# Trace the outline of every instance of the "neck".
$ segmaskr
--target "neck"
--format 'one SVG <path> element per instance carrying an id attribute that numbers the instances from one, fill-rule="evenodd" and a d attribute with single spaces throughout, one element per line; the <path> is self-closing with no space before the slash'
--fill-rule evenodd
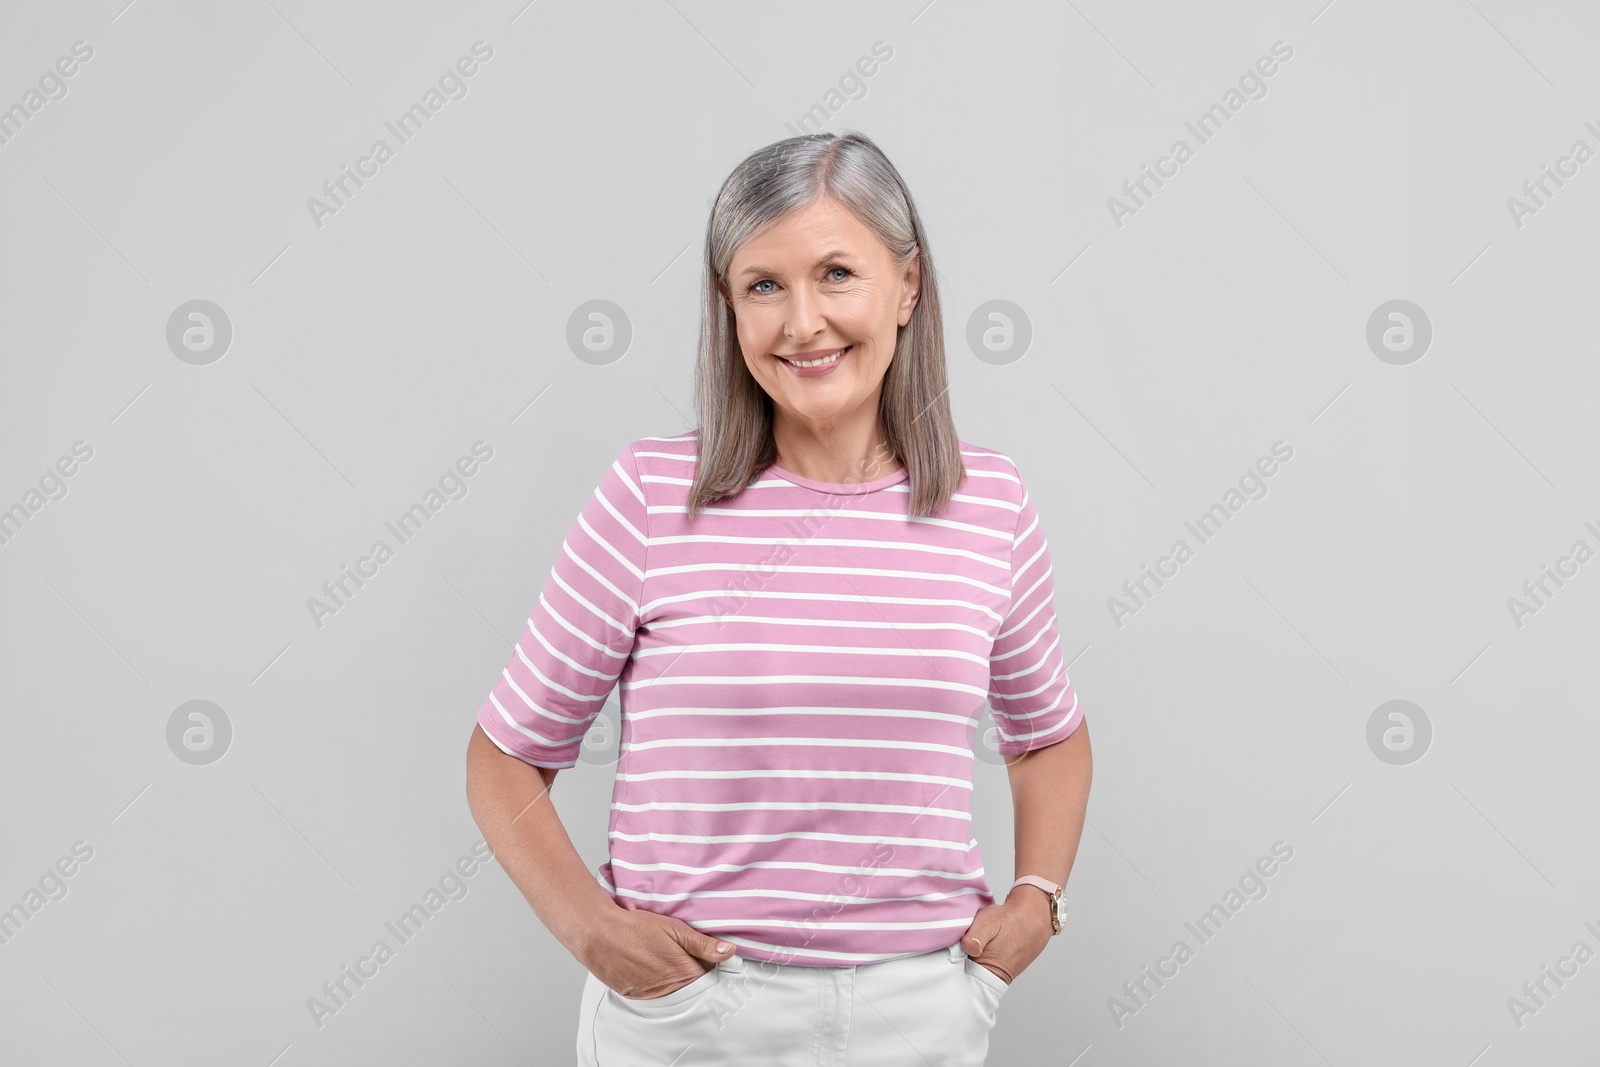
<path id="1" fill-rule="evenodd" d="M 775 426 L 774 437 L 777 448 L 777 465 L 794 474 L 818 481 L 842 484 L 860 484 L 884 477 L 900 469 L 902 465 L 896 459 L 881 426 L 874 424 L 863 427 L 818 433 L 809 429 Z"/>

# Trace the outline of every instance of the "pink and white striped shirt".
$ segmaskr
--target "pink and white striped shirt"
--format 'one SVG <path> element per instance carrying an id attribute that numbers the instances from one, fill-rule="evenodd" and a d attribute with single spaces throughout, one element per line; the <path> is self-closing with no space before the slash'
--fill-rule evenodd
<path id="1" fill-rule="evenodd" d="M 1012 756 L 1065 739 L 1083 720 L 1059 642 L 1047 537 L 1015 465 L 1000 452 L 962 443 L 966 476 L 944 515 L 910 521 L 906 470 L 860 484 L 819 483 L 772 466 L 738 496 L 713 503 L 691 525 L 685 503 L 696 468 L 697 432 L 639 439 L 622 449 L 571 528 L 522 635 L 477 719 L 501 749 L 535 766 L 573 768 L 586 731 L 620 678 L 621 738 L 609 825 L 609 857 L 597 877 L 620 906 L 664 913 L 732 944 L 744 958 L 814 966 L 865 964 L 930 951 L 956 942 L 981 908 L 994 903 L 970 820 L 975 744 L 986 698 L 995 714 L 1000 754 Z"/>

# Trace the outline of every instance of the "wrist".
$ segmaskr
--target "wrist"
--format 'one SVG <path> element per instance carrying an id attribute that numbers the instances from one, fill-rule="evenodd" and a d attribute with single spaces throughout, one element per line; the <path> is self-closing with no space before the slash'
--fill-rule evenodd
<path id="1" fill-rule="evenodd" d="M 1029 913 L 1036 915 L 1047 931 L 1051 928 L 1050 916 L 1053 909 L 1053 903 L 1050 895 L 1040 888 L 1024 882 L 1024 884 L 1013 887 L 1005 902 L 1009 906 L 1016 906 Z"/>
<path id="2" fill-rule="evenodd" d="M 573 956 L 584 963 L 598 953 L 604 953 L 610 937 L 627 917 L 618 913 L 627 911 L 596 883 L 596 893 L 586 895 L 585 901 L 571 917 L 566 929 L 558 936 Z"/>

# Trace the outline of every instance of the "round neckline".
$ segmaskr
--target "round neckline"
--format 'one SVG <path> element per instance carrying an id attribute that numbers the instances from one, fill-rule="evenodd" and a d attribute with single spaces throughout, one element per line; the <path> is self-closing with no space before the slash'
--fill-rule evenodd
<path id="1" fill-rule="evenodd" d="M 798 486 L 820 492 L 839 495 L 859 495 L 880 490 L 907 480 L 909 473 L 907 468 L 903 466 L 891 474 L 868 482 L 858 483 L 834 483 L 805 478 L 783 468 L 774 463 L 767 470 Z"/>

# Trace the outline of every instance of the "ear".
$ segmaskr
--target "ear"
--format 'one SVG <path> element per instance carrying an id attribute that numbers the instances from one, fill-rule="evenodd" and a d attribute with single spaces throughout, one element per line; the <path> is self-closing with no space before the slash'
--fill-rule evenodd
<path id="1" fill-rule="evenodd" d="M 732 306 L 731 294 L 727 286 L 719 276 L 715 282 L 718 293 L 726 304 L 731 308 Z"/>
<path id="2" fill-rule="evenodd" d="M 913 255 L 904 275 L 902 297 L 898 313 L 898 324 L 903 327 L 908 323 L 912 313 L 917 304 L 920 295 L 921 281 L 921 262 L 920 247 L 913 249 Z"/>

